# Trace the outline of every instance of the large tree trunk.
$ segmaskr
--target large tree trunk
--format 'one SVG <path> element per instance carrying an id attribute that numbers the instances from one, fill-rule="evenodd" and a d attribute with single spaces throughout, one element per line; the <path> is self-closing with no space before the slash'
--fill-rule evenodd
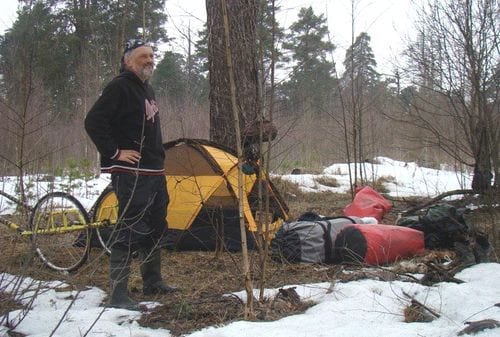
<path id="1" fill-rule="evenodd" d="M 208 50 L 210 91 L 209 95 L 210 105 L 210 139 L 218 143 L 226 145 L 235 150 L 238 156 L 238 178 L 239 214 L 242 246 L 243 264 L 242 268 L 248 300 L 245 305 L 245 318 L 254 319 L 253 302 L 253 285 L 249 261 L 246 237 L 246 226 L 243 214 L 243 205 L 244 183 L 242 171 L 242 139 L 240 131 L 244 129 L 246 122 L 251 122 L 257 118 L 259 109 L 258 90 L 256 33 L 257 0 L 207 0 Z"/>
<path id="2" fill-rule="evenodd" d="M 227 0 L 229 24 L 229 35 L 234 76 L 236 88 L 236 99 L 239 112 L 239 124 L 242 131 L 246 124 L 252 122 L 257 118 L 259 106 L 258 89 L 256 35 L 257 0 Z M 236 150 L 236 142 L 235 123 L 232 112 L 230 88 L 227 59 L 225 51 L 223 18 L 220 0 L 207 0 L 208 50 L 210 91 L 209 95 L 210 105 L 210 139 Z"/>

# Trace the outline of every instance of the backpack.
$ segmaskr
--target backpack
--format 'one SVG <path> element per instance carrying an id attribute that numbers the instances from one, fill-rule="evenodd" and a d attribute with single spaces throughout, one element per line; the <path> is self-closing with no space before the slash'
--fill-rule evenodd
<path id="1" fill-rule="evenodd" d="M 404 217 L 397 221 L 397 225 L 411 228 L 419 230 L 424 233 L 425 247 L 431 249 L 453 249 L 455 242 L 465 242 L 469 229 L 465 221 L 464 216 L 468 210 L 465 208 L 457 208 L 452 205 L 445 203 L 441 203 L 430 207 L 426 210 L 425 215 Z"/>

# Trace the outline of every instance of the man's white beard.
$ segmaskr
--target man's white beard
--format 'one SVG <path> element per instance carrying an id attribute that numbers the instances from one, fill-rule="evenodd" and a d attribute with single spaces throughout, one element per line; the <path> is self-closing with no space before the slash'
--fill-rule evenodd
<path id="1" fill-rule="evenodd" d="M 147 80 L 151 78 L 153 74 L 154 70 L 154 67 L 152 66 L 145 66 L 142 70 L 143 79 L 144 77 Z"/>

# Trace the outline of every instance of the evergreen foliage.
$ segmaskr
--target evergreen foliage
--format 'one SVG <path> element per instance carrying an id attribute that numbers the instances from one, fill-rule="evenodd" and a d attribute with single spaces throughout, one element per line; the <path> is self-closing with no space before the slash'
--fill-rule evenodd
<path id="1" fill-rule="evenodd" d="M 334 78 L 335 64 L 331 59 L 331 53 L 334 51 L 335 47 L 330 41 L 326 40 L 328 33 L 327 21 L 323 14 L 316 15 L 311 7 L 299 9 L 298 20 L 290 26 L 290 32 L 287 36 L 286 40 L 283 44 L 283 48 L 289 52 L 290 57 L 294 64 L 289 80 L 284 83 L 283 88 L 283 92 L 285 96 L 290 102 L 291 111 L 306 110 L 310 109 L 318 113 L 327 111 L 332 93 L 335 89 L 335 82 Z"/>
<path id="2" fill-rule="evenodd" d="M 92 2 L 60 1 L 25 1 L 12 28 L 4 36 L 0 45 L 0 54 L 3 65 L 1 70 L 4 82 L 7 86 L 18 87 L 23 79 L 16 78 L 14 74 L 6 69 L 22 62 L 12 50 L 27 54 L 33 59 L 33 75 L 40 80 L 44 88 L 49 92 L 52 99 L 53 113 L 68 119 L 78 115 L 79 103 L 93 101 L 104 83 L 117 73 L 123 43 L 129 37 L 143 37 L 154 43 L 163 41 L 167 38 L 163 26 L 167 17 L 163 11 L 165 0 L 139 0 L 123 2 L 105 0 Z M 5 96 L 10 99 L 12 95 Z"/>
<path id="3" fill-rule="evenodd" d="M 262 51 L 262 56 L 263 66 L 265 73 L 263 77 L 268 78 L 266 75 L 269 71 L 273 49 L 274 47 L 275 56 L 276 58 L 275 63 L 279 64 L 283 62 L 283 53 L 280 48 L 279 48 L 285 37 L 285 30 L 273 16 L 273 11 L 272 3 L 270 1 L 262 0 L 260 2 L 260 8 L 257 20 L 257 29 L 258 43 Z M 281 7 L 276 5 L 274 11 L 276 13 L 280 12 Z M 275 44 L 273 47 L 273 38 L 272 33 L 274 28 L 274 38 Z"/>
<path id="4" fill-rule="evenodd" d="M 170 101 L 175 101 L 175 103 L 182 103 L 187 94 L 187 77 L 185 73 L 185 63 L 184 56 L 181 54 L 168 51 L 164 55 L 162 60 L 157 65 L 153 77 L 151 81 L 153 86 L 156 88 L 156 94 L 164 96 Z"/>
<path id="5" fill-rule="evenodd" d="M 342 78 L 343 78 L 344 86 L 349 86 L 354 84 L 358 87 L 362 86 L 367 89 L 375 87 L 379 82 L 380 76 L 376 70 L 376 66 L 377 64 L 370 44 L 371 38 L 366 32 L 362 32 L 356 39 L 353 45 L 348 48 L 344 62 L 345 71 Z"/>

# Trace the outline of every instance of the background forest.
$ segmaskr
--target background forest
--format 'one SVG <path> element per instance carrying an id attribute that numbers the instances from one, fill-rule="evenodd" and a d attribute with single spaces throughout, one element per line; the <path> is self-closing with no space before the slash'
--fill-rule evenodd
<path id="1" fill-rule="evenodd" d="M 331 38 L 335 33 L 328 30 L 326 17 L 309 7 L 300 9 L 295 21 L 288 27 L 283 27 L 274 18 L 281 8 L 273 1 L 228 0 L 228 7 L 257 5 L 255 12 L 240 11 L 243 20 L 252 15 L 256 35 L 250 47 L 258 51 L 259 100 L 264 116 L 276 125 L 279 135 L 272 144 L 270 165 L 274 172 L 288 172 L 295 168 L 313 171 L 335 162 L 364 162 L 380 155 L 430 166 L 447 163 L 459 170 L 473 169 L 477 175 L 472 187 L 479 191 L 498 185 L 500 132 L 498 91 L 500 80 L 499 39 L 500 25 L 498 4 L 495 0 L 423 1 L 417 5 L 414 25 L 417 32 L 414 41 L 408 41 L 400 62 L 391 73 L 379 73 L 371 45 L 369 31 L 353 36 L 341 67 L 331 57 L 336 48 Z M 165 30 L 167 0 L 112 0 L 92 1 L 45 0 L 41 1 L 21 1 L 16 22 L 0 39 L 0 111 L 1 119 L 0 164 L 2 175 L 37 173 L 55 174 L 72 170 L 81 175 L 97 173 L 97 152 L 82 129 L 84 116 L 109 80 L 116 75 L 124 41 L 132 37 L 144 37 L 159 47 L 170 39 Z M 186 36 L 189 47 L 185 54 L 157 49 L 157 67 L 152 81 L 161 110 L 165 142 L 182 137 L 195 138 L 211 138 L 209 54 L 208 27 L 196 34 Z M 250 48 L 246 40 L 234 40 L 231 45 L 236 51 Z M 214 9 L 218 1 L 207 1 L 207 9 Z M 366 180 L 361 169 L 354 177 Z M 276 79 L 275 70 L 283 75 Z"/>

